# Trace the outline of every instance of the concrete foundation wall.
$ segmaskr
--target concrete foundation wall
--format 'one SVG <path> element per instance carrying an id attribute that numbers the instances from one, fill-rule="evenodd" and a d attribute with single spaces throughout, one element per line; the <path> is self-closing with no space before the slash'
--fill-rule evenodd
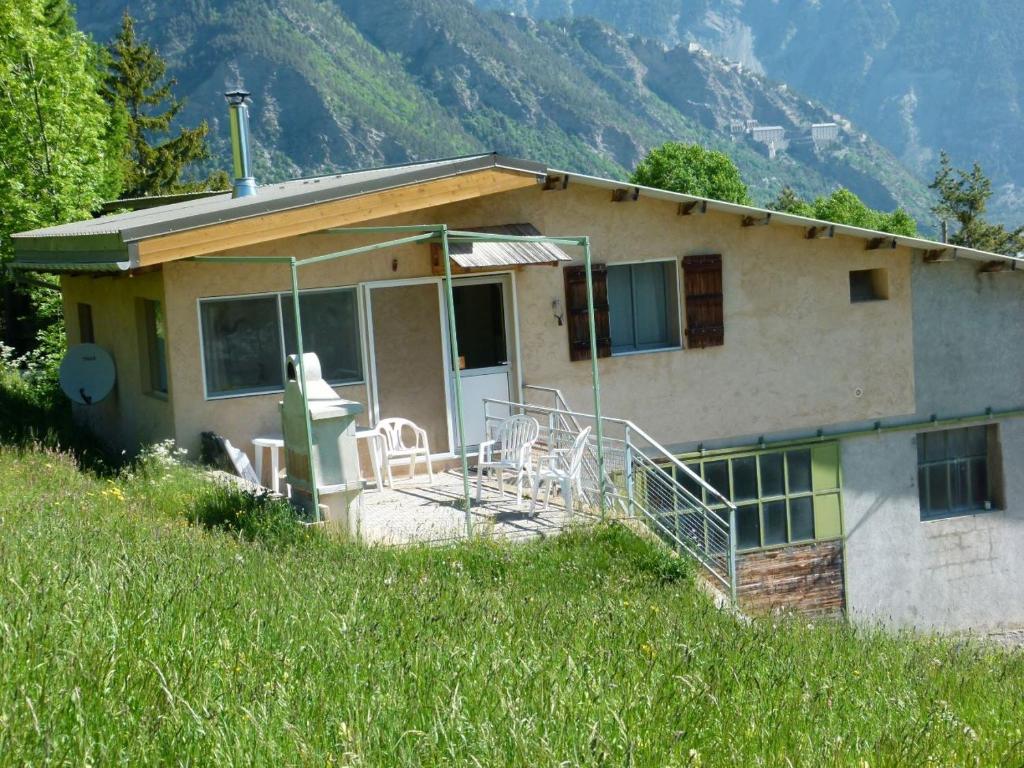
<path id="1" fill-rule="evenodd" d="M 851 618 L 926 629 L 989 631 L 1024 626 L 1024 475 L 1020 471 L 1024 454 L 1024 418 L 998 422 L 1005 472 L 1005 509 L 928 521 L 921 521 L 918 491 L 916 435 L 909 431 L 841 441 L 844 490 L 844 515 L 846 541 L 847 605 Z"/>

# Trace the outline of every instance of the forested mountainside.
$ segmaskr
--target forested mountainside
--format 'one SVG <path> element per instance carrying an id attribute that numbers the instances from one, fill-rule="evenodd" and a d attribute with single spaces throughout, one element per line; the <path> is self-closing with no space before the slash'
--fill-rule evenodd
<path id="1" fill-rule="evenodd" d="M 821 100 L 848 116 L 922 177 L 932 178 L 941 148 L 949 151 L 956 165 L 967 166 L 977 159 L 995 182 L 994 212 L 1010 224 L 1024 222 L 1024 13 L 1020 0 L 976 0 L 967 4 L 950 0 L 661 0 L 475 0 L 482 6 L 543 18 L 592 16 L 602 19 L 621 32 L 654 38 L 671 47 L 692 42 Z"/>
<path id="2" fill-rule="evenodd" d="M 623 177 L 647 150 L 671 138 L 724 149 L 735 158 L 757 201 L 767 202 L 787 183 L 808 197 L 844 184 L 875 208 L 907 207 L 917 218 L 927 218 L 928 190 L 889 153 L 856 126 L 844 121 L 838 140 L 819 146 L 810 140 L 811 123 L 832 121 L 833 110 L 758 75 L 700 51 L 630 38 L 594 20 L 538 21 L 480 8 L 465 0 L 181 0 L 92 0 L 77 7 L 78 24 L 100 41 L 112 37 L 127 2 L 141 35 L 153 42 L 168 61 L 188 104 L 180 119 L 190 125 L 203 118 L 210 121 L 217 163 L 226 167 L 228 154 L 223 90 L 242 84 L 254 93 L 253 130 L 258 178 L 265 181 L 364 166 L 490 150 L 536 159 L 571 170 Z M 786 127 L 790 148 L 770 160 L 768 147 L 745 130 L 747 119 Z"/>

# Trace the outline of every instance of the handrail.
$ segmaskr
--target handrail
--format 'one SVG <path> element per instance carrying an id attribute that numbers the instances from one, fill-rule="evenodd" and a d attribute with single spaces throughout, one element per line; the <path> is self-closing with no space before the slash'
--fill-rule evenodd
<path id="1" fill-rule="evenodd" d="M 603 474 L 591 457 L 585 464 L 590 493 L 597 493 L 603 509 L 607 499 L 631 517 L 638 516 L 666 543 L 690 554 L 730 591 L 735 602 L 737 589 L 736 540 L 736 506 L 641 428 L 629 420 L 601 416 L 602 424 L 621 427 L 624 437 L 612 437 L 604 429 L 601 443 L 606 461 Z M 524 384 L 523 389 L 546 393 L 553 399 L 555 407 L 483 397 L 485 420 L 491 421 L 490 406 L 499 406 L 507 413 L 532 413 L 540 417 L 547 416 L 547 441 L 553 446 L 561 436 L 578 435 L 582 430 L 579 419 L 597 421 L 596 415 L 570 410 L 560 389 Z M 680 475 L 690 480 L 693 484 L 683 484 Z M 590 445 L 588 455 L 595 450 Z"/>
<path id="2" fill-rule="evenodd" d="M 730 508 L 735 509 L 735 505 L 680 460 L 671 453 L 641 428 L 631 421 L 612 417 L 602 416 L 602 420 L 611 424 L 618 424 L 635 432 L 666 459 L 684 472 L 706 490 L 710 492 L 723 504 Z M 572 417 L 580 417 L 593 420 L 595 415 L 533 404 L 515 403 L 511 401 L 489 398 L 484 398 L 485 402 L 516 408 L 522 408 L 527 405 L 530 409 L 548 413 L 563 413 Z M 527 387 L 558 392 L 555 388 L 543 388 L 536 385 L 522 385 Z"/>

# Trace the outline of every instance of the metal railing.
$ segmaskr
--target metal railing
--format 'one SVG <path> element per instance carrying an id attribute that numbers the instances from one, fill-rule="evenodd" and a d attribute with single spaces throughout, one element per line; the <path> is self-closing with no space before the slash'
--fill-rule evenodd
<path id="1" fill-rule="evenodd" d="M 596 430 L 592 430 L 584 460 L 582 475 L 585 503 L 589 506 L 642 521 L 666 544 L 695 558 L 735 598 L 736 572 L 735 505 L 637 425 L 627 420 L 602 417 L 603 438 L 601 455 L 604 468 L 603 477 L 599 470 Z M 571 410 L 561 392 L 554 388 L 524 384 L 524 401 L 528 390 L 550 405 L 484 398 L 484 413 L 488 429 L 510 413 L 532 415 L 541 426 L 538 443 L 548 449 L 569 447 L 583 428 L 597 425 L 594 415 Z"/>

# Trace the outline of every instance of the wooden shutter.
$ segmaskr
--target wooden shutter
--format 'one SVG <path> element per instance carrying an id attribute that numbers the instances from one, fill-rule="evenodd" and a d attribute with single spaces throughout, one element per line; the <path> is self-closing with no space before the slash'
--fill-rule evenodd
<path id="1" fill-rule="evenodd" d="M 566 299 L 565 305 L 567 320 L 570 355 L 570 361 L 589 360 L 591 356 L 585 267 L 581 266 L 563 268 Z M 597 338 L 598 358 L 611 356 L 611 342 L 608 303 L 607 278 L 607 270 L 604 264 L 593 264 L 592 275 L 594 298 L 594 315 Z"/>
<path id="2" fill-rule="evenodd" d="M 722 255 L 713 255 L 688 256 L 683 258 L 687 346 L 691 348 L 700 348 L 724 345 L 724 321 L 722 279 Z"/>

